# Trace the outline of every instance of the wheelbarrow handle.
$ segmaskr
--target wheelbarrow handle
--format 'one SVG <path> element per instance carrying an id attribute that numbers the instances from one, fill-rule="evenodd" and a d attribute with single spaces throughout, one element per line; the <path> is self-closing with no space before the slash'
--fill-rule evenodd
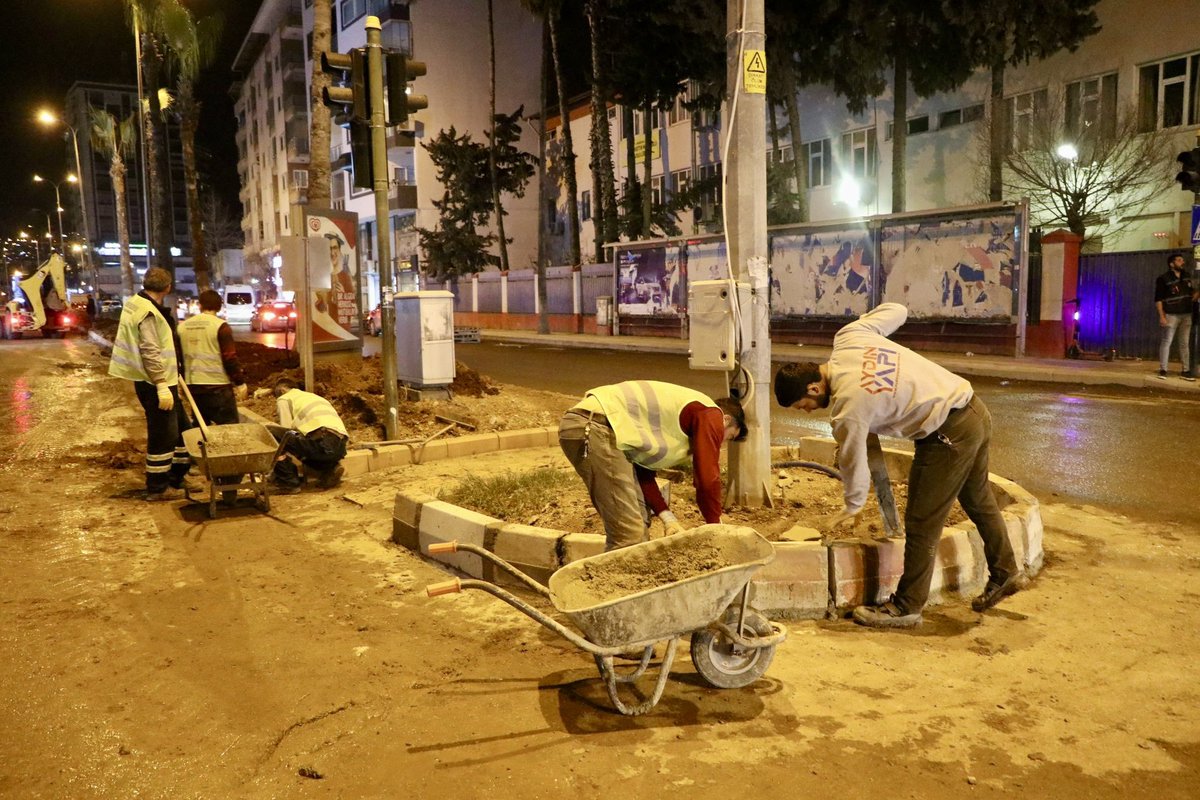
<path id="1" fill-rule="evenodd" d="M 452 554 L 457 552 L 458 548 L 458 543 L 456 539 L 448 542 L 441 542 L 430 544 L 427 548 L 427 553 L 431 555 L 444 554 Z"/>
<path id="2" fill-rule="evenodd" d="M 443 595 L 458 593 L 461 591 L 462 587 L 460 579 L 456 578 L 455 579 L 430 585 L 426 587 L 426 592 L 428 597 L 435 597 Z"/>

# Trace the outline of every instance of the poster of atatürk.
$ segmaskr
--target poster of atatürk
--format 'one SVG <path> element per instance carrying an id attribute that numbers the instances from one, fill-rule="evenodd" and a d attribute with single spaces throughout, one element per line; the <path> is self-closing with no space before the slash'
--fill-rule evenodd
<path id="1" fill-rule="evenodd" d="M 358 303 L 358 230 L 356 214 L 326 209 L 306 209 L 305 234 L 310 239 L 324 239 L 327 243 L 328 259 L 310 265 L 312 304 L 312 341 L 317 349 L 329 349 L 332 343 L 346 343 L 356 346 L 362 344 L 358 335 L 360 314 Z"/>

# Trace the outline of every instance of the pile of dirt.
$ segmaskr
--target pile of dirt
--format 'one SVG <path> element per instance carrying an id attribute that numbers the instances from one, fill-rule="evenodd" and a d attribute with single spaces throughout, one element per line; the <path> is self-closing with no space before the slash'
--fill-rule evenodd
<path id="1" fill-rule="evenodd" d="M 236 345 L 238 361 L 246 378 L 248 386 L 252 388 L 263 386 L 270 387 L 273 383 L 272 378 L 283 371 L 297 368 L 301 365 L 297 351 L 266 346 L 257 342 L 237 341 Z"/>
<path id="2" fill-rule="evenodd" d="M 102 442 L 94 448 L 90 448 L 82 460 L 98 466 L 114 469 L 144 468 L 145 462 L 145 448 L 127 439 L 126 440 Z"/>
<path id="3" fill-rule="evenodd" d="M 584 593 L 596 604 L 623 597 L 715 571 L 729 565 L 720 548 L 710 544 L 701 543 L 690 549 L 668 548 L 667 553 L 656 553 L 653 558 L 646 556 L 584 565 L 580 575 L 581 585 L 576 591 Z"/>
<path id="4" fill-rule="evenodd" d="M 842 481 L 823 473 L 805 468 L 774 469 L 775 489 L 772 507 L 749 508 L 733 507 L 724 511 L 721 521 L 726 524 L 751 527 L 768 539 L 792 541 L 820 539 L 827 519 L 844 508 Z M 582 480 L 572 480 L 544 507 L 524 518 L 502 518 L 506 521 L 570 532 L 604 534 L 603 524 L 591 503 Z M 687 473 L 663 471 L 658 474 L 670 481 L 670 507 L 687 530 L 705 523 L 695 503 L 695 490 Z M 826 534 L 826 539 L 877 539 L 885 536 L 887 532 L 873 491 L 854 525 L 847 523 L 831 534 Z M 907 485 L 893 482 L 892 488 L 901 522 L 907 503 Z M 952 508 L 946 524 L 957 524 L 967 518 L 956 501 Z M 662 525 L 652 522 L 651 537 L 662 535 Z M 571 471 L 564 459 L 564 470 Z M 722 477 L 727 486 L 728 474 Z"/>
<path id="5" fill-rule="evenodd" d="M 500 385 L 462 363 L 457 363 L 455 380 L 450 385 L 450 399 L 408 400 L 401 389 L 397 418 L 397 437 L 401 440 L 419 442 L 435 436 L 457 436 L 475 432 L 490 432 L 553 425 L 575 399 L 565 395 Z M 333 403 L 353 442 L 373 442 L 386 440 L 382 363 L 378 355 L 356 361 L 319 363 L 314 366 L 314 392 Z M 303 374 L 297 363 L 248 382 L 256 395 L 242 405 L 272 420 L 276 414 L 275 399 L 269 390 L 279 378 L 286 377 L 302 384 Z"/>
<path id="6" fill-rule="evenodd" d="M 110 317 L 98 317 L 92 321 L 91 328 L 103 336 L 110 341 L 114 341 L 118 325 L 118 320 Z"/>

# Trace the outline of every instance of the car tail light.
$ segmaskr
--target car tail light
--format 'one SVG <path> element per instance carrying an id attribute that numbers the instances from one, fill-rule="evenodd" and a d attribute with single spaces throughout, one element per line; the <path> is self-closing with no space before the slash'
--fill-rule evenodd
<path id="1" fill-rule="evenodd" d="M 62 315 L 62 325 L 72 325 L 74 321 L 72 317 L 68 314 Z"/>
<path id="2" fill-rule="evenodd" d="M 274 312 L 270 311 L 264 311 L 263 316 L 264 320 L 273 320 L 276 316 Z"/>
<path id="3" fill-rule="evenodd" d="M 292 311 L 288 314 L 289 318 L 295 319 L 298 315 L 296 311 Z"/>

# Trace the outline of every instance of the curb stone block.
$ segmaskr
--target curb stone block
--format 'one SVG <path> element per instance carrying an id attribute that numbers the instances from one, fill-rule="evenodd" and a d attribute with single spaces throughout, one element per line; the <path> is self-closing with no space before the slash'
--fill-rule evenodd
<path id="1" fill-rule="evenodd" d="M 391 540 L 395 543 L 416 552 L 420 551 L 419 538 L 419 522 L 423 504 L 435 500 L 432 496 L 421 493 L 406 494 L 398 491 L 395 500 L 393 515 L 393 527 Z"/>
<path id="2" fill-rule="evenodd" d="M 752 581 L 754 607 L 771 616 L 807 619 L 824 617 L 828 608 L 829 590 L 829 565 L 828 548 L 818 542 L 776 542 L 775 559 L 756 573 Z"/>
<path id="3" fill-rule="evenodd" d="M 396 544 L 415 552 L 419 552 L 419 527 L 393 517 L 392 528 L 391 541 Z"/>
<path id="4" fill-rule="evenodd" d="M 498 446 L 499 450 L 523 449 L 545 446 L 547 443 L 543 429 L 522 429 L 524 430 L 502 431 L 497 434 L 498 440 Z"/>
<path id="5" fill-rule="evenodd" d="M 561 538 L 562 546 L 561 566 L 565 565 L 589 556 L 597 555 L 604 552 L 605 537 L 597 534 L 589 534 L 569 533 Z"/>
<path id="6" fill-rule="evenodd" d="M 413 451 L 413 464 L 423 464 L 446 459 L 447 451 L 447 443 L 444 441 L 431 441 L 422 446 L 414 446 Z"/>
<path id="7" fill-rule="evenodd" d="M 938 544 L 933 577 L 930 588 L 930 603 L 935 605 L 952 598 L 972 597 L 983 589 L 987 578 L 987 569 L 982 540 L 973 524 L 964 523 L 963 527 L 949 527 L 944 530 Z"/>
<path id="8" fill-rule="evenodd" d="M 436 500 L 422 504 L 420 512 L 418 545 L 421 553 L 426 554 L 428 546 L 434 543 L 454 541 L 485 547 L 487 526 L 500 522 L 494 518 L 441 501 Z M 481 578 L 483 574 L 482 558 L 467 552 L 435 556 L 431 557 L 475 578 Z"/>
<path id="9" fill-rule="evenodd" d="M 466 457 L 494 452 L 500 449 L 499 441 L 497 435 L 493 433 L 473 434 L 446 440 L 446 458 L 453 458 Z"/>
<path id="10" fill-rule="evenodd" d="M 345 477 L 354 477 L 366 474 L 370 470 L 371 456 L 369 451 L 360 450 L 347 453 L 340 463 L 344 470 Z"/>
<path id="11" fill-rule="evenodd" d="M 551 426 L 544 426 L 541 430 L 545 432 L 546 438 L 545 446 L 557 447 L 559 443 L 558 436 L 558 426 L 556 424 Z"/>
<path id="12" fill-rule="evenodd" d="M 1022 524 L 1022 541 L 1024 552 L 1021 562 L 1029 576 L 1033 576 L 1040 572 L 1044 562 L 1044 528 L 1040 513 L 1040 507 L 1037 503 L 1025 506 L 1019 514 Z"/>
<path id="13" fill-rule="evenodd" d="M 501 523 L 488 527 L 489 550 L 538 582 L 546 585 L 550 576 L 558 567 L 558 541 L 566 533 L 558 531 L 511 523 Z M 485 578 L 502 585 L 525 586 L 521 581 L 489 562 L 484 564 Z"/>
<path id="14" fill-rule="evenodd" d="M 378 471 L 394 467 L 406 466 L 412 463 L 413 453 L 412 447 L 408 445 L 385 445 L 377 448 L 374 452 L 366 451 L 371 453 L 371 465 L 372 471 Z"/>
<path id="15" fill-rule="evenodd" d="M 889 540 L 882 541 L 853 541 L 835 542 L 829 548 L 832 573 L 829 584 L 832 591 L 833 604 L 839 609 L 864 604 L 872 605 L 884 602 L 895 591 L 903 570 L 904 539 Z"/>

